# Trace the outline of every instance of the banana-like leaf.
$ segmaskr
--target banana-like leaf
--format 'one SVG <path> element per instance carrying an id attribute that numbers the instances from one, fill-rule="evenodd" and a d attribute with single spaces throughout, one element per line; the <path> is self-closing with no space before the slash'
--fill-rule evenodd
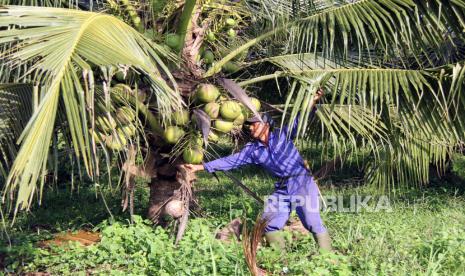
<path id="1" fill-rule="evenodd" d="M 11 168 L 6 185 L 7 190 L 18 190 L 16 201 L 16 210 L 29 207 L 36 189 L 36 184 L 40 179 L 43 186 L 43 177 L 52 136 L 60 97 L 63 99 L 76 155 L 81 158 L 88 173 L 92 175 L 94 167 L 87 124 L 89 120 L 87 110 L 93 107 L 94 83 L 94 68 L 99 67 L 107 73 L 103 85 L 108 87 L 112 71 L 119 66 L 126 65 L 140 72 L 145 76 L 157 98 L 158 107 L 162 115 L 181 107 L 180 95 L 169 86 L 162 76 L 162 72 L 172 79 L 167 68 L 161 60 L 162 48 L 149 42 L 135 30 L 115 17 L 104 14 L 54 8 L 23 7 L 17 6 L 2 6 L 0 10 L 0 45 L 14 45 L 0 55 L 12 69 L 28 66 L 25 76 L 33 76 L 33 81 L 40 85 L 38 106 L 24 130 L 19 140 L 21 147 Z M 176 87 L 173 82 L 172 87 Z"/>

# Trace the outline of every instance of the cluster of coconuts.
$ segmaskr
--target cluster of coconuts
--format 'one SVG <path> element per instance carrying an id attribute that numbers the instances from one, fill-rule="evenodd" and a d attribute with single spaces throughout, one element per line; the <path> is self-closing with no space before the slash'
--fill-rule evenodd
<path id="1" fill-rule="evenodd" d="M 200 84 L 194 95 L 195 101 L 199 104 L 198 108 L 202 109 L 212 119 L 212 128 L 207 139 L 212 142 L 217 142 L 220 134 L 227 134 L 231 132 L 235 129 L 240 129 L 245 121 L 252 115 L 251 111 L 240 102 L 226 98 L 225 96 L 221 96 L 220 90 L 215 86 L 211 84 Z M 181 140 L 186 134 L 185 127 L 189 124 L 190 120 L 189 111 L 184 110 L 173 113 L 172 118 L 173 125 L 166 127 L 163 135 L 166 142 L 170 144 L 175 144 Z M 203 141 L 200 135 L 195 135 L 184 149 L 182 155 L 185 162 L 192 164 L 200 164 L 203 160 Z M 261 106 L 260 101 L 255 98 L 250 98 L 257 111 L 259 111 Z"/>
<path id="2" fill-rule="evenodd" d="M 233 18 L 226 18 L 216 33 L 214 30 L 208 30 L 205 35 L 205 40 L 206 42 L 202 48 L 198 57 L 198 60 L 202 59 L 203 63 L 207 66 L 213 66 L 215 62 L 215 53 L 210 49 L 218 48 L 215 42 L 218 40 L 217 36 L 224 37 L 231 41 L 236 40 L 237 32 L 235 28 L 238 25 L 236 20 Z M 170 48 L 177 51 L 181 50 L 182 44 L 181 46 L 182 40 L 180 35 L 175 33 L 168 33 L 165 37 L 165 44 Z M 221 67 L 223 72 L 230 74 L 234 73 L 240 70 L 240 66 L 234 61 L 230 61 Z M 224 49 L 219 49 L 219 56 L 224 56 L 228 54 Z M 238 56 L 238 59 L 243 59 L 247 55 L 247 51 L 245 51 Z"/>
<path id="3" fill-rule="evenodd" d="M 203 109 L 208 116 L 213 120 L 213 128 L 220 133 L 228 133 L 237 128 L 242 128 L 243 123 L 251 116 L 252 112 L 241 103 L 237 101 L 229 99 L 220 95 L 219 89 L 215 86 L 211 84 L 201 84 L 195 94 L 196 99 L 203 104 Z M 260 101 L 252 96 L 251 100 L 256 110 L 259 111 L 261 106 Z"/>
<path id="4" fill-rule="evenodd" d="M 163 135 L 164 140 L 169 144 L 175 144 L 179 142 L 186 134 L 185 127 L 191 122 L 190 113 L 186 110 L 179 110 L 181 111 L 174 112 L 171 117 L 171 125 L 165 127 Z M 182 154 L 185 162 L 193 164 L 200 164 L 203 160 L 203 150 L 202 148 L 203 142 L 199 134 L 191 141 L 189 141 L 188 145 L 184 149 Z"/>
<path id="5" fill-rule="evenodd" d="M 131 4 L 129 0 L 121 0 L 117 1 L 113 0 L 108 0 L 107 2 L 112 10 L 117 11 L 120 16 L 124 14 L 128 16 L 133 25 L 138 29 L 142 28 L 142 23 L 141 19 L 138 14 L 136 8 Z"/>
<path id="6" fill-rule="evenodd" d="M 223 22 L 225 23 L 223 28 L 222 29 L 223 32 L 230 38 L 235 38 L 237 34 L 236 30 L 234 28 L 237 24 L 236 20 L 232 18 L 228 18 Z M 212 42 L 216 41 L 217 37 L 214 31 L 210 30 L 208 32 L 207 30 L 206 37 L 207 41 Z"/>
<path id="7" fill-rule="evenodd" d="M 238 25 L 236 20 L 233 18 L 228 18 L 224 20 L 224 27 L 220 28 L 218 33 L 216 33 L 212 30 L 207 31 L 206 36 L 205 35 L 206 40 L 212 47 L 217 48 L 215 42 L 217 39 L 217 35 L 226 36 L 230 43 L 236 40 L 237 32 L 235 28 Z M 209 66 L 214 65 L 215 61 L 215 56 L 212 50 L 207 49 L 201 52 L 201 56 L 203 63 Z M 237 63 L 233 61 L 229 61 L 221 68 L 223 72 L 231 74 L 239 71 L 240 67 Z M 223 49 L 219 48 L 219 55 L 224 56 L 228 54 L 227 49 Z M 239 54 L 238 59 L 245 58 L 247 51 L 242 52 L 244 53 Z"/>
<path id="8" fill-rule="evenodd" d="M 135 111 L 131 108 L 127 106 L 123 106 L 116 109 L 115 116 L 104 114 L 96 116 L 95 123 L 96 129 L 93 131 L 90 129 L 96 143 L 99 143 L 114 151 L 122 151 L 129 141 L 127 140 L 136 135 L 136 129 L 135 125 L 136 115 Z"/>

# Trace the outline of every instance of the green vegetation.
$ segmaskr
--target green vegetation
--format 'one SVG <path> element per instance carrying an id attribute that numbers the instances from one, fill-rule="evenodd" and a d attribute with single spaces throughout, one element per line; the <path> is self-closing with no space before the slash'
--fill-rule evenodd
<path id="1" fill-rule="evenodd" d="M 175 228 L 188 218 L 183 208 L 192 204 L 190 190 L 184 184 L 191 180 L 176 164 L 200 163 L 215 151 L 224 151 L 224 147 L 206 144 L 230 137 L 237 147 L 241 142 L 241 125 L 261 108 L 283 125 L 300 117 L 296 138 L 302 150 L 318 153 L 309 160 L 338 160 L 349 173 L 331 177 L 337 183 L 357 176 L 364 187 L 349 187 L 322 183 L 322 192 L 350 200 L 352 194 L 369 195 L 374 191 L 391 195 L 392 212 L 323 213 L 339 253 L 317 256 L 311 236 L 288 233 L 290 254 L 280 256 L 270 248 L 260 248 L 258 258 L 264 269 L 279 274 L 464 274 L 464 204 L 462 183 L 465 178 L 465 127 L 462 116 L 465 105 L 465 0 L 282 0 L 163 0 L 129 1 L 1 0 L 0 5 L 0 208 L 3 225 L 1 241 L 12 246 L 1 248 L 0 263 L 5 266 L 4 272 L 49 271 L 58 274 L 88 273 L 225 275 L 248 274 L 240 244 L 220 242 L 214 239 L 214 232 L 233 218 L 244 215 L 251 223 L 261 208 L 222 176 L 217 184 L 211 176 L 201 175 L 195 186 L 202 210 L 195 210 L 184 238 L 176 248 L 173 244 Z M 80 247 L 41 249 L 34 242 L 49 238 L 57 232 L 83 228 L 101 231 L 103 241 L 87 248 Z M 248 171 L 240 177 L 262 196 L 271 193 L 272 179 Z M 154 227 L 139 216 L 129 217 L 120 211 L 121 204 L 132 213 L 145 214 L 152 222 L 176 218 L 166 228 Z M 325 91 L 317 113 L 312 116 L 315 92 Z M 447 180 L 437 180 L 436 172 L 454 176 Z M 149 182 L 150 189 L 135 181 L 139 176 Z M 117 192 L 111 188 L 113 182 L 124 183 Z M 75 188 L 77 173 L 81 183 Z M 42 206 L 28 209 L 40 201 Z"/>
<path id="2" fill-rule="evenodd" d="M 28 215 L 22 214 L 14 228 L 8 230 L 13 247 L 3 247 L 1 251 L 5 271 L 48 271 L 55 274 L 98 273 L 117 275 L 127 274 L 190 275 L 248 275 L 240 243 L 226 243 L 216 240 L 214 233 L 233 218 L 247 216 L 251 222 L 258 213 L 261 207 L 239 189 L 227 178 L 221 175 L 219 183 L 206 174 L 201 174 L 196 189 L 202 208 L 201 216 L 190 220 L 186 235 L 177 247 L 173 245 L 174 237 L 170 230 L 154 226 L 136 215 L 133 225 L 128 222 L 128 214 L 121 213 L 117 192 L 106 189 L 102 191 L 114 217 L 110 220 L 99 193 L 92 187 L 85 186 L 74 192 L 72 201 L 69 188 L 59 187 L 45 195 L 44 204 Z M 275 274 L 286 273 L 290 275 L 319 275 L 326 273 L 341 275 L 355 274 L 360 275 L 419 275 L 428 274 L 459 275 L 465 273 L 465 213 L 464 183 L 449 183 L 444 180 L 435 179 L 431 187 L 421 191 L 407 190 L 400 196 L 391 198 L 390 204 L 392 211 L 350 213 L 323 212 L 323 218 L 333 237 L 337 254 L 316 256 L 315 244 L 311 235 L 286 232 L 289 249 L 287 255 L 280 255 L 268 247 L 259 248 L 258 257 L 260 266 Z M 40 240 L 50 239 L 55 232 L 84 228 L 99 230 L 103 236 L 101 242 L 86 248 L 71 244 L 69 248 L 55 247 L 48 249 L 39 249 L 35 243 Z M 347 177 L 346 173 L 320 184 L 323 195 L 345 196 L 371 194 L 366 188 L 345 186 L 337 180 Z M 263 173 L 256 174 L 256 170 L 246 169 L 241 172 L 236 172 L 236 176 L 243 177 L 244 183 L 263 196 L 270 193 L 273 181 Z M 143 215 L 148 197 L 146 184 L 139 184 L 136 191 L 136 213 Z M 2 232 L 2 243 L 8 245 L 6 234 Z"/>

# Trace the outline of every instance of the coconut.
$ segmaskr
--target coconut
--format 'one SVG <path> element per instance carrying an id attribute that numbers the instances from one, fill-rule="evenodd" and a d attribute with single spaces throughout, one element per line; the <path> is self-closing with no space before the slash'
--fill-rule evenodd
<path id="1" fill-rule="evenodd" d="M 174 112 L 172 116 L 173 119 L 176 125 L 182 126 L 187 124 L 189 121 L 189 112 L 186 110 L 179 110 L 181 111 Z"/>
<path id="2" fill-rule="evenodd" d="M 115 76 L 118 81 L 120 82 L 124 82 L 126 76 L 125 76 L 124 72 L 120 71 L 116 72 Z"/>
<path id="3" fill-rule="evenodd" d="M 134 25 L 138 26 L 141 22 L 141 18 L 138 16 L 134 17 L 132 17 L 132 22 L 133 20 Z"/>
<path id="4" fill-rule="evenodd" d="M 124 135 L 124 134 L 119 131 L 117 131 L 116 134 L 114 133 L 106 138 L 105 143 L 107 147 L 115 151 L 121 151 L 127 143 L 127 141 Z"/>
<path id="5" fill-rule="evenodd" d="M 137 99 L 141 102 L 145 101 L 147 97 L 147 93 L 141 90 L 136 90 L 127 85 L 122 83 L 119 83 L 114 86 L 113 85 L 112 91 L 118 93 L 122 96 L 127 99 L 133 99 L 137 94 Z"/>
<path id="6" fill-rule="evenodd" d="M 103 131 L 103 132 L 107 133 L 113 130 L 116 126 L 117 125 L 115 121 L 111 116 L 109 120 L 107 116 L 98 116 L 95 123 L 97 127 Z"/>
<path id="7" fill-rule="evenodd" d="M 227 31 L 227 35 L 231 38 L 237 37 L 236 36 L 236 31 L 234 29 L 230 29 Z"/>
<path id="8" fill-rule="evenodd" d="M 165 205 L 162 213 L 166 215 L 168 215 L 176 219 L 181 217 L 183 215 L 185 208 L 185 207 L 182 201 L 178 199 L 173 199 L 166 203 Z"/>
<path id="9" fill-rule="evenodd" d="M 246 116 L 245 117 L 244 112 L 241 112 L 239 116 L 237 117 L 236 118 L 233 122 L 235 126 L 237 126 L 241 125 L 245 122 Z"/>
<path id="10" fill-rule="evenodd" d="M 172 33 L 171 34 L 167 34 L 165 41 L 165 44 L 169 46 L 169 47 L 173 49 L 177 49 L 180 47 L 181 39 L 179 35 Z"/>
<path id="11" fill-rule="evenodd" d="M 200 100 L 202 102 L 207 103 L 214 102 L 218 97 L 220 93 L 217 87 L 211 84 L 201 84 L 198 88 L 196 94 L 196 98 Z"/>
<path id="12" fill-rule="evenodd" d="M 232 18 L 228 18 L 227 20 L 226 18 L 226 23 L 228 26 L 232 26 L 231 27 L 236 25 L 236 21 Z"/>
<path id="13" fill-rule="evenodd" d="M 215 57 L 214 56 L 213 52 L 208 50 L 206 51 L 205 51 L 203 55 L 203 59 L 206 64 L 210 64 L 213 63 Z"/>
<path id="14" fill-rule="evenodd" d="M 165 129 L 163 136 L 166 142 L 170 144 L 176 144 L 182 137 L 185 133 L 184 130 L 176 126 L 170 126 Z"/>
<path id="15" fill-rule="evenodd" d="M 261 107 L 261 103 L 257 98 L 251 97 L 250 99 L 253 105 L 254 105 L 257 112 L 260 111 Z"/>
<path id="16" fill-rule="evenodd" d="M 196 135 L 191 136 L 191 138 L 189 142 L 190 145 L 192 146 L 201 148 L 203 145 L 203 138 L 202 134 L 198 133 L 194 134 Z"/>
<path id="17" fill-rule="evenodd" d="M 220 109 L 220 113 L 223 118 L 229 120 L 234 120 L 240 115 L 242 110 L 240 105 L 238 102 L 232 101 L 226 101 L 221 105 Z"/>
<path id="18" fill-rule="evenodd" d="M 215 132 L 211 131 L 208 136 L 208 140 L 211 142 L 215 143 L 219 141 L 219 137 Z"/>
<path id="19" fill-rule="evenodd" d="M 128 124 L 134 121 L 136 116 L 135 113 L 131 108 L 127 106 L 123 106 L 123 107 L 117 109 L 116 112 L 116 116 L 119 122 L 120 122 L 124 124 Z"/>
<path id="20" fill-rule="evenodd" d="M 135 135 L 136 133 L 136 127 L 133 125 L 132 124 L 124 126 L 120 129 L 123 134 L 127 137 L 131 137 Z"/>
<path id="21" fill-rule="evenodd" d="M 131 87 L 127 85 L 122 83 L 119 83 L 114 86 L 113 85 L 113 90 L 119 90 L 124 93 L 122 94 L 125 96 L 130 96 L 134 94 L 134 93 L 131 88 Z"/>
<path id="22" fill-rule="evenodd" d="M 188 147 L 184 149 L 183 154 L 183 159 L 186 163 L 191 164 L 198 164 L 202 163 L 203 159 L 203 152 L 201 148 L 197 147 Z"/>
<path id="23" fill-rule="evenodd" d="M 222 70 L 226 73 L 231 73 L 231 74 L 236 72 L 240 70 L 240 67 L 235 63 L 230 61 L 223 65 Z"/>
<path id="24" fill-rule="evenodd" d="M 234 123 L 229 121 L 220 120 L 216 120 L 214 123 L 214 128 L 221 132 L 226 133 L 230 132 L 233 128 L 234 127 Z"/>
<path id="25" fill-rule="evenodd" d="M 210 31 L 208 32 L 206 37 L 208 41 L 212 42 L 216 40 L 216 36 L 214 32 Z"/>
<path id="26" fill-rule="evenodd" d="M 215 119 L 217 118 L 219 114 L 220 106 L 218 103 L 212 102 L 205 105 L 204 110 L 211 119 Z"/>
<path id="27" fill-rule="evenodd" d="M 96 131 L 92 131 L 92 129 L 89 129 L 89 132 L 93 134 L 92 135 L 96 143 L 100 143 L 106 139 L 106 135 L 100 132 Z"/>

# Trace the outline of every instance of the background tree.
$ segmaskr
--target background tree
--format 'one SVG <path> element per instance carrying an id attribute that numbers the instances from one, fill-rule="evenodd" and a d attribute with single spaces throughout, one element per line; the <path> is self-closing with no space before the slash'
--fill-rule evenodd
<path id="1" fill-rule="evenodd" d="M 463 120 L 460 116 L 464 101 L 461 91 L 463 80 L 463 38 L 465 1 L 415 0 L 305 1 L 258 0 L 238 1 L 151 1 L 145 2 L 107 1 L 105 5 L 72 5 L 62 2 L 4 2 L 10 4 L 65 6 L 72 9 L 14 6 L 2 6 L 0 15 L 2 58 L 1 127 L 6 130 L 0 138 L 3 157 L 1 170 L 6 178 L 4 198 L 16 203 L 16 209 L 30 207 L 35 191 L 43 188 L 48 164 L 53 167 L 52 155 L 72 148 L 71 158 L 82 164 L 88 176 L 98 182 L 100 153 L 106 157 L 107 170 L 110 165 L 117 165 L 125 175 L 125 207 L 131 199 L 134 176 L 140 175 L 151 179 L 151 196 L 149 216 L 156 222 L 160 213 L 166 212 L 187 221 L 193 177 L 175 168 L 176 164 L 188 161 L 200 161 L 205 151 L 212 154 L 208 142 L 212 124 L 214 131 L 222 130 L 237 137 L 241 123 L 232 124 L 226 120 L 206 116 L 202 99 L 194 95 L 199 87 L 222 87 L 214 101 L 228 102 L 234 110 L 236 101 L 241 102 L 240 112 L 229 117 L 248 116 L 258 108 L 240 87 L 261 99 L 263 108 L 271 112 L 284 123 L 292 122 L 300 113 L 299 140 L 303 148 L 319 148 L 323 159 L 363 156 L 366 182 L 392 192 L 398 186 L 428 183 L 431 163 L 442 170 L 450 155 L 462 145 L 464 134 Z M 314 119 L 308 120 L 311 108 L 308 101 L 319 87 L 325 87 L 326 97 Z M 94 13 L 77 10 L 93 6 L 105 13 Z M 31 107 L 29 111 L 17 113 L 17 106 Z M 123 131 L 129 125 L 132 129 Z"/>

